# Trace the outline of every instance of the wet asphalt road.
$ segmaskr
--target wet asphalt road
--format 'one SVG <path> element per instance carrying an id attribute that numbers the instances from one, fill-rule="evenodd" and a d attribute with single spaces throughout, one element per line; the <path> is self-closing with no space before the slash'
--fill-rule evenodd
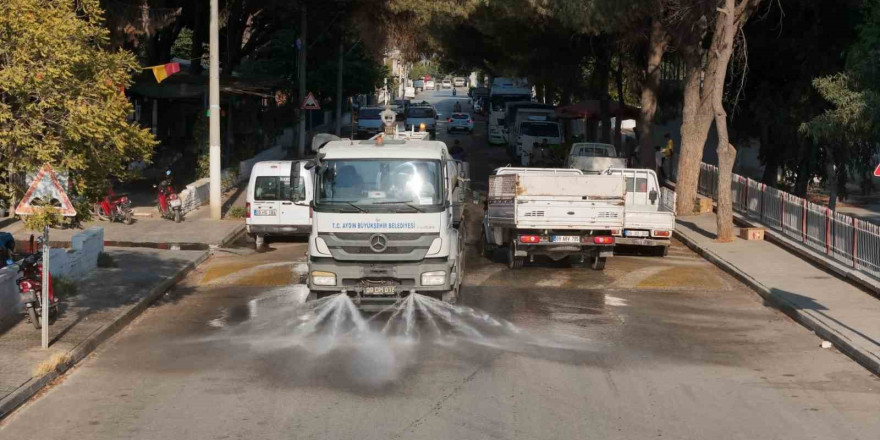
<path id="1" fill-rule="evenodd" d="M 151 309 L 45 393 L 1 423 L 0 439 L 161 439 L 489 439 L 880 439 L 880 380 L 837 351 L 820 349 L 820 340 L 782 314 L 764 306 L 756 294 L 676 242 L 668 257 L 615 256 L 604 272 L 541 261 L 511 273 L 500 256 L 493 262 L 469 251 L 463 303 L 490 314 L 493 320 L 513 323 L 518 331 L 416 343 L 386 337 L 361 347 L 344 345 L 325 352 L 283 342 L 298 299 L 296 262 L 304 260 L 305 244 L 293 240 L 272 243 L 270 252 L 255 254 L 245 246 L 218 253 Z M 498 148 L 484 147 L 485 130 L 479 125 L 472 136 L 455 135 L 467 148 L 475 180 L 506 160 Z M 452 105 L 448 90 L 439 92 L 440 112 L 448 115 Z M 381 326 L 382 315 L 369 323 Z M 459 324 L 476 324 L 476 317 Z"/>

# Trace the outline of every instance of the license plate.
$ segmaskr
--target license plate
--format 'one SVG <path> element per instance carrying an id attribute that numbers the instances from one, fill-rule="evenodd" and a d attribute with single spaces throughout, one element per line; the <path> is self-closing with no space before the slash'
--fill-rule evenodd
<path id="1" fill-rule="evenodd" d="M 552 238 L 552 242 L 561 243 L 579 243 L 580 241 L 580 237 L 578 236 L 553 236 Z"/>
<path id="2" fill-rule="evenodd" d="M 177 207 L 181 206 L 182 202 L 178 199 L 173 199 L 175 200 L 170 200 L 169 204 L 173 207 Z"/>
<path id="3" fill-rule="evenodd" d="M 272 209 L 265 209 L 261 210 L 255 210 L 255 215 L 260 216 L 275 216 L 276 214 L 276 210 Z"/>
<path id="4" fill-rule="evenodd" d="M 631 237 L 648 237 L 650 232 L 646 231 L 635 231 L 627 230 L 626 232 L 625 230 L 625 235 Z"/>
<path id="5" fill-rule="evenodd" d="M 390 286 L 372 286 L 364 288 L 364 295 L 391 295 L 396 294 L 396 286 L 392 285 Z"/>

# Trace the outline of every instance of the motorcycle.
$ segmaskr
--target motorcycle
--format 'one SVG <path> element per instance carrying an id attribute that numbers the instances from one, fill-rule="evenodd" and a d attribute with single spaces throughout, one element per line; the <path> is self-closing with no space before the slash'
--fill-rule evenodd
<path id="1" fill-rule="evenodd" d="M 94 204 L 93 211 L 96 217 L 100 220 L 108 220 L 112 222 L 118 221 L 129 226 L 132 222 L 132 218 L 133 214 L 130 199 L 124 194 L 115 194 L 110 187 L 106 196 L 102 199 Z"/>
<path id="2" fill-rule="evenodd" d="M 182 210 L 182 202 L 171 185 L 171 172 L 169 169 L 166 173 L 167 178 L 157 185 L 152 186 L 158 189 L 157 200 L 158 198 L 158 209 L 162 217 L 168 219 L 173 219 L 175 223 L 180 223 L 183 217 Z"/>
<path id="3" fill-rule="evenodd" d="M 42 256 L 42 252 L 37 252 L 29 255 L 17 263 L 19 267 L 19 272 L 20 276 L 17 280 L 18 287 L 25 306 L 25 311 L 28 321 L 32 323 L 36 329 L 41 329 L 44 309 L 42 302 L 42 277 L 43 273 Z M 54 322 L 59 312 L 59 302 L 58 298 L 54 296 L 51 273 L 47 279 L 49 283 L 48 287 L 49 299 L 48 315 L 50 324 Z"/>

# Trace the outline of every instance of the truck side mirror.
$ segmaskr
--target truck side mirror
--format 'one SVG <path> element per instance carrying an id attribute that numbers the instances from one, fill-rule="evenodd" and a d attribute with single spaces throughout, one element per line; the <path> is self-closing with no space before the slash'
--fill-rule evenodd
<path id="1" fill-rule="evenodd" d="M 649 198 L 652 205 L 656 204 L 656 203 L 658 196 L 658 192 L 655 190 L 651 190 L 649 193 Z"/>

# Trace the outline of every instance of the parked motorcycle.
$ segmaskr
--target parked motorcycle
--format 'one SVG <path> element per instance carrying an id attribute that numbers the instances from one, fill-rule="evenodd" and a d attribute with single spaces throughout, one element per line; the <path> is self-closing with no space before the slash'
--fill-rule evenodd
<path id="1" fill-rule="evenodd" d="M 132 218 L 133 214 L 130 199 L 124 194 L 115 194 L 110 187 L 106 196 L 102 199 L 95 203 L 93 207 L 93 211 L 96 217 L 100 220 L 108 220 L 112 222 L 118 221 L 128 225 L 132 223 Z"/>
<path id="2" fill-rule="evenodd" d="M 43 312 L 44 308 L 42 302 L 42 277 L 43 273 L 42 256 L 42 252 L 37 252 L 28 255 L 17 263 L 19 267 L 19 276 L 17 282 L 21 296 L 25 305 L 25 311 L 28 321 L 32 323 L 36 329 L 41 329 Z M 51 273 L 48 278 L 49 282 L 48 290 L 49 296 L 49 324 L 53 323 L 59 312 L 59 303 L 58 298 L 54 296 Z"/>
<path id="3" fill-rule="evenodd" d="M 153 187 L 158 189 L 157 197 L 158 201 L 158 209 L 162 217 L 168 219 L 173 219 L 175 223 L 181 222 L 183 217 L 182 210 L 182 202 L 171 185 L 171 172 L 169 169 L 166 173 L 166 179 Z"/>

